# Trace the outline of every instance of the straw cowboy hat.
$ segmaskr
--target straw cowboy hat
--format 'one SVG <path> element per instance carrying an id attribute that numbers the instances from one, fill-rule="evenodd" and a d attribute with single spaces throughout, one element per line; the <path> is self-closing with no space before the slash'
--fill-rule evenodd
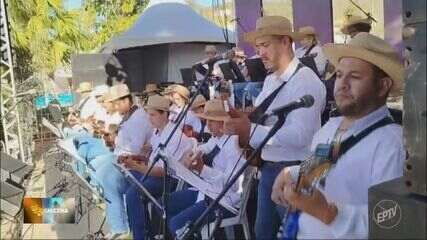
<path id="1" fill-rule="evenodd" d="M 190 96 L 190 91 L 185 87 L 181 85 L 177 85 L 179 84 L 173 86 L 171 92 L 173 93 L 177 93 L 184 98 L 188 100 Z"/>
<path id="2" fill-rule="evenodd" d="M 314 27 L 310 26 L 306 26 L 299 28 L 299 33 L 302 35 L 307 36 L 312 35 L 316 36 L 317 35 Z"/>
<path id="3" fill-rule="evenodd" d="M 78 84 L 80 85 L 79 86 L 76 90 L 77 93 L 84 93 L 92 91 L 93 87 L 92 89 L 92 84 L 89 82 L 82 82 Z"/>
<path id="4" fill-rule="evenodd" d="M 273 35 L 284 36 L 288 36 L 295 40 L 299 40 L 302 38 L 301 34 L 292 30 L 292 26 L 290 21 L 286 17 L 278 16 L 266 16 L 259 18 L 256 22 L 256 27 L 255 31 L 249 32 L 244 35 L 245 41 L 254 44 L 257 38 L 264 36 Z"/>
<path id="5" fill-rule="evenodd" d="M 354 37 L 348 44 L 325 44 L 322 50 L 335 67 L 341 58 L 348 57 L 357 58 L 369 62 L 384 71 L 393 81 L 393 85 L 390 94 L 393 95 L 398 94 L 401 90 L 404 78 L 404 68 L 399 56 L 392 46 L 382 39 L 368 33 L 362 32 Z"/>
<path id="6" fill-rule="evenodd" d="M 191 110 L 193 110 L 197 108 L 205 105 L 206 104 L 206 100 L 204 96 L 199 94 L 200 95 L 197 95 L 191 107 Z"/>
<path id="7" fill-rule="evenodd" d="M 148 84 L 147 84 L 144 91 L 142 92 L 145 94 L 153 93 L 155 92 L 159 92 L 160 90 L 157 86 L 157 84 L 150 83 Z"/>
<path id="8" fill-rule="evenodd" d="M 168 95 L 172 93 L 172 88 L 173 88 L 175 84 L 171 84 L 173 85 L 170 85 L 163 89 L 163 90 L 161 94 L 164 96 L 164 95 Z"/>
<path id="9" fill-rule="evenodd" d="M 229 119 L 230 117 L 229 113 L 226 111 L 226 107 L 224 106 L 224 102 L 218 99 L 212 99 L 214 100 L 207 101 L 205 105 L 203 113 L 197 114 L 196 115 L 201 118 L 209 120 L 220 121 L 225 121 Z"/>
<path id="10" fill-rule="evenodd" d="M 117 84 L 119 85 L 112 86 L 110 89 L 108 99 L 104 100 L 107 102 L 111 102 L 119 99 L 123 97 L 131 95 L 130 91 L 127 85 L 125 84 Z"/>
<path id="11" fill-rule="evenodd" d="M 149 97 L 147 103 L 144 107 L 147 110 L 157 110 L 164 111 L 168 112 L 170 107 L 170 101 L 166 98 L 162 96 L 158 95 L 154 95 Z"/>
<path id="12" fill-rule="evenodd" d="M 371 25 L 372 23 L 371 19 L 367 18 L 363 18 L 359 16 L 355 16 L 351 15 L 345 20 L 341 30 L 342 33 L 348 35 L 350 34 L 349 29 L 352 26 L 358 24 L 364 24 Z"/>

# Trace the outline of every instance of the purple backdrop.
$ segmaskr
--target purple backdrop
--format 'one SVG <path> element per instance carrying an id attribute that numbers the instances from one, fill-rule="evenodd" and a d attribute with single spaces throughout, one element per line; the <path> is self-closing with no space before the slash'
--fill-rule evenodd
<path id="1" fill-rule="evenodd" d="M 235 5 L 236 17 L 240 22 L 244 29 L 242 29 L 236 22 L 236 28 L 238 36 L 237 46 L 243 49 L 247 56 L 251 56 L 255 53 L 253 48 L 250 44 L 246 43 L 243 39 L 244 31 L 251 31 L 255 29 L 256 21 L 260 16 L 260 0 L 235 0 Z"/>
<path id="2" fill-rule="evenodd" d="M 402 56 L 404 45 L 403 46 L 402 35 L 403 20 L 402 17 L 402 0 L 385 0 L 384 3 L 384 30 L 385 32 L 384 39 L 392 45 L 400 54 Z"/>
<path id="3" fill-rule="evenodd" d="M 315 28 L 320 40 L 322 44 L 333 42 L 333 33 L 332 4 L 332 0 L 292 0 L 293 8 L 293 17 L 294 29 L 297 30 L 303 26 L 311 25 Z"/>

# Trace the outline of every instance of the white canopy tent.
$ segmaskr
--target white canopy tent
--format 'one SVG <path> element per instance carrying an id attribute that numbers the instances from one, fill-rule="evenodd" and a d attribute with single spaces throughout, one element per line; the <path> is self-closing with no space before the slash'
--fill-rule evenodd
<path id="1" fill-rule="evenodd" d="M 190 67 L 195 63 L 205 58 L 204 51 L 205 44 L 215 44 L 220 52 L 222 52 L 235 43 L 235 39 L 234 32 L 228 31 L 229 38 L 228 45 L 225 37 L 225 33 L 223 29 L 198 14 L 187 4 L 182 0 L 152 0 L 147 8 L 133 26 L 127 31 L 115 37 L 109 42 L 105 44 L 101 50 L 102 53 L 111 53 L 115 55 L 128 75 L 131 88 L 135 91 L 140 91 L 147 82 L 164 82 L 168 81 L 181 82 L 181 78 L 180 69 Z"/>

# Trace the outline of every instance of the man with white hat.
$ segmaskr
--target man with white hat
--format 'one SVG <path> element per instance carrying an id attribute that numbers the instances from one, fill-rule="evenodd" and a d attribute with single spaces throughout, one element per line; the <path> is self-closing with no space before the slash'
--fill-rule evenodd
<path id="1" fill-rule="evenodd" d="M 115 109 L 124 117 L 119 125 L 118 133 L 115 142 L 114 154 L 120 159 L 129 156 L 140 155 L 144 144 L 150 140 L 152 132 L 152 127 L 149 121 L 147 113 L 142 109 L 134 105 L 130 91 L 126 84 L 119 84 L 111 87 L 106 101 L 114 104 Z M 105 197 L 110 201 L 107 205 L 107 220 L 111 228 L 111 235 L 115 237 L 124 235 L 129 231 L 127 216 L 123 196 L 129 185 L 123 175 L 110 163 L 107 167 L 111 171 L 102 170 L 108 172 L 102 180 Z"/>
<path id="2" fill-rule="evenodd" d="M 148 174 L 148 169 L 160 151 L 159 144 L 164 144 L 174 129 L 175 125 L 168 117 L 170 101 L 166 98 L 159 95 L 154 95 L 149 98 L 145 108 L 149 117 L 149 120 L 154 128 L 153 136 L 150 141 L 153 150 L 147 159 L 126 158 L 122 162 L 126 168 L 133 170 L 133 173 L 136 178 L 142 180 L 144 175 Z M 145 220 L 147 212 L 145 206 L 148 202 L 146 201 L 145 197 L 136 186 L 132 185 L 126 192 L 126 201 L 128 209 L 128 214 L 130 226 L 133 235 L 133 239 L 144 239 L 145 228 L 150 228 Z M 183 155 L 185 151 L 193 148 L 193 141 L 187 138 L 179 128 L 174 134 L 163 152 L 169 161 L 179 161 Z M 163 160 L 158 160 L 146 180 L 142 183 L 151 194 L 156 197 L 160 197 L 163 191 L 163 178 L 165 174 Z M 172 190 L 176 184 L 177 180 L 168 176 L 169 180 L 168 192 Z M 143 204 L 141 201 L 143 198 Z"/>
<path id="3" fill-rule="evenodd" d="M 229 115 L 227 111 L 228 106 L 225 106 L 223 101 L 215 99 L 206 102 L 203 113 L 197 115 L 206 120 L 208 127 L 213 136 L 207 143 L 199 146 L 195 152 L 189 152 L 184 156 L 183 163 L 186 167 L 198 173 L 200 177 L 211 184 L 213 192 L 220 192 L 231 175 L 244 164 L 245 160 L 240 158 L 242 150 L 239 146 L 238 140 L 238 136 L 232 136 L 224 133 L 224 121 L 229 120 Z M 196 190 L 189 189 L 171 194 L 169 201 L 169 213 L 170 215 L 169 228 L 172 234 L 176 234 L 176 231 L 182 228 L 189 221 L 194 221 L 201 215 L 208 205 L 207 200 L 204 195 Z M 241 198 L 241 185 L 244 177 L 242 176 L 232 187 L 227 193 L 224 198 L 226 202 L 230 205 L 238 209 Z M 219 207 L 223 214 L 222 218 L 227 218 L 234 215 L 223 207 Z M 212 222 L 214 219 L 214 212 L 212 212 L 207 221 Z"/>
<path id="4" fill-rule="evenodd" d="M 369 33 L 371 31 L 372 25 L 371 27 L 372 22 L 370 18 L 364 18 L 359 16 L 351 15 L 346 18 L 346 19 L 341 29 L 341 32 L 346 35 L 348 35 L 352 38 L 354 38 L 358 33 L 363 32 Z"/>
<path id="5" fill-rule="evenodd" d="M 310 26 L 304 26 L 299 29 L 299 33 L 303 35 L 303 39 L 299 41 L 303 47 L 296 49 L 295 53 L 296 57 L 300 58 L 307 57 L 312 57 L 315 63 L 317 71 L 320 77 L 324 76 L 325 68 L 326 68 L 327 60 L 321 48 L 321 46 L 318 40 L 316 31 L 315 31 L 314 27 Z"/>
<path id="6" fill-rule="evenodd" d="M 74 125 L 82 123 L 90 117 L 94 115 L 95 111 L 96 108 L 93 107 L 97 105 L 96 99 L 91 93 L 93 89 L 92 84 L 89 82 L 81 82 L 76 90 L 77 93 L 80 94 L 80 100 L 76 107 L 70 110 L 70 114 L 68 117 L 68 121 L 70 125 Z"/>
<path id="7" fill-rule="evenodd" d="M 126 84 L 119 84 L 110 88 L 109 95 L 109 99 L 106 99 L 107 102 L 111 102 L 114 104 L 115 108 L 123 117 L 123 119 L 119 126 L 119 130 L 116 142 L 116 148 L 114 152 L 118 157 L 124 154 L 131 155 L 138 155 L 140 152 L 143 145 L 150 139 L 152 130 L 151 124 L 149 123 L 147 114 L 142 108 L 138 108 L 133 102 L 132 96 Z"/>
<path id="8" fill-rule="evenodd" d="M 293 41 L 301 39 L 301 34 L 292 30 L 292 25 L 287 18 L 279 16 L 267 16 L 257 19 L 256 30 L 245 35 L 245 40 L 256 46 L 259 55 L 267 68 L 273 71 L 265 80 L 263 88 L 255 102 L 255 113 L 268 113 L 277 108 L 297 100 L 306 95 L 312 95 L 315 103 L 309 108 L 298 109 L 289 113 L 286 122 L 263 148 L 261 156 L 262 158 L 261 177 L 258 188 L 258 204 L 255 228 L 256 239 L 275 239 L 280 223 L 280 216 L 284 214 L 285 209 L 275 204 L 271 199 L 271 193 L 274 180 L 284 167 L 299 164 L 299 161 L 309 156 L 311 140 L 314 134 L 321 126 L 320 116 L 325 105 L 326 90 L 323 84 L 315 73 L 307 67 L 303 66 L 293 52 Z M 231 111 L 232 119 L 226 122 L 226 129 L 228 134 L 236 134 L 240 136 L 241 146 L 247 146 L 248 141 L 253 148 L 258 147 L 271 129 L 272 124 L 261 120 L 254 113 L 250 116 L 252 124 L 244 112 Z M 253 137 L 248 139 L 253 131 Z"/>
<path id="9" fill-rule="evenodd" d="M 316 134 L 312 143 L 312 150 L 315 157 L 321 157 L 330 160 L 332 165 L 326 173 L 325 177 L 315 186 L 311 195 L 295 191 L 295 184 L 298 177 L 299 167 L 290 167 L 283 170 L 275 182 L 272 198 L 277 203 L 285 205 L 289 204 L 300 211 L 300 215 L 294 213 L 292 220 L 298 223 L 297 230 L 297 238 L 336 239 L 348 239 L 352 238 L 363 239 L 368 239 L 368 189 L 372 186 L 402 176 L 406 153 L 403 143 L 402 128 L 393 121 L 386 105 L 386 101 L 389 94 L 399 94 L 404 77 L 404 69 L 397 53 L 387 42 L 373 35 L 366 33 L 359 33 L 347 44 L 329 44 L 324 47 L 324 52 L 336 67 L 337 75 L 334 93 L 338 109 L 343 116 L 330 119 Z M 309 181 L 299 185 L 304 188 L 313 183 Z M 322 156 L 325 151 L 327 155 Z"/>

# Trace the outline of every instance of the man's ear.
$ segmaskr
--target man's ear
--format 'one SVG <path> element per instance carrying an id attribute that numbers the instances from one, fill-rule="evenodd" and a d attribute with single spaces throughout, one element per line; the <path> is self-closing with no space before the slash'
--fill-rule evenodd
<path id="1" fill-rule="evenodd" d="M 380 82 L 378 96 L 381 97 L 387 97 L 393 86 L 393 80 L 388 76 L 386 76 L 382 78 L 381 77 Z"/>

